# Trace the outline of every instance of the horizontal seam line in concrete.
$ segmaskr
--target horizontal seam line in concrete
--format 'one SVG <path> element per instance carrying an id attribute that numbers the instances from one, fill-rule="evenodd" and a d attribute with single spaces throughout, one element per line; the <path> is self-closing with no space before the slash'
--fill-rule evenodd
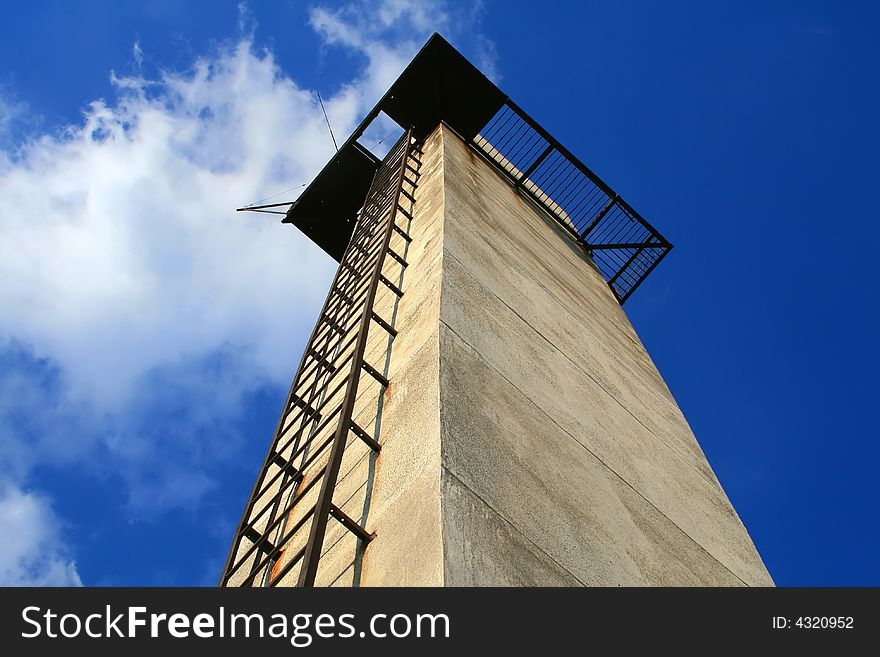
<path id="1" fill-rule="evenodd" d="M 582 443 L 568 431 L 560 425 L 512 381 L 490 363 L 486 361 L 476 349 L 441 318 L 441 323 L 470 349 L 474 352 L 485 365 L 494 371 L 514 388 L 533 406 L 561 431 L 568 436 L 579 446 L 590 454 L 610 472 L 632 490 L 658 513 L 695 545 L 726 571 L 746 586 L 751 586 L 735 573 L 705 547 L 697 541 L 658 507 L 640 491 L 636 488 L 600 457 Z"/>
<path id="2" fill-rule="evenodd" d="M 553 297 L 580 327 L 597 337 L 590 329 L 588 325 L 584 324 L 579 318 L 569 311 L 565 301 L 538 281 L 536 281 L 547 293 Z M 546 210 L 536 206 L 537 211 L 542 214 L 542 219 L 552 228 L 556 231 L 561 233 L 566 240 L 571 237 L 560 229 L 559 225 L 552 219 L 548 221 L 548 216 L 546 216 Z M 607 289 L 613 303 L 622 314 L 626 315 L 619 303 L 611 294 L 610 289 L 607 285 L 607 281 L 602 278 L 600 274 L 596 270 L 596 274 L 601 282 Z M 650 358 L 649 354 L 642 344 L 638 335 L 633 328 L 635 339 L 629 335 L 624 335 L 624 337 L 637 346 Z M 520 192 L 519 197 L 527 202 L 531 204 L 531 199 L 524 197 Z M 673 396 L 667 385 L 667 391 L 672 398 Z M 665 381 L 661 380 L 665 386 Z"/>
<path id="3" fill-rule="evenodd" d="M 561 570 L 569 575 L 580 584 L 585 587 L 589 586 L 547 552 L 530 538 L 516 525 L 469 486 L 459 477 L 445 466 L 441 464 L 441 468 L 451 477 L 458 481 L 460 485 L 468 491 L 481 502 L 526 541 L 560 568 Z"/>
<path id="4" fill-rule="evenodd" d="M 541 220 L 558 233 L 565 239 L 570 239 L 570 236 L 562 230 L 556 221 L 548 215 L 546 209 L 536 205 L 531 199 L 523 195 L 520 191 L 518 195 L 520 199 L 525 201 L 537 211 L 541 216 Z M 567 305 L 564 300 L 541 283 L 536 281 L 545 291 L 555 299 L 580 327 L 597 337 L 579 318 L 569 311 Z M 633 328 L 633 333 L 636 337 L 635 339 L 629 335 L 623 335 L 631 342 L 642 349 L 648 357 L 647 351 L 641 343 L 640 339 Z M 603 286 L 607 287 L 607 283 L 595 267 L 595 265 L 591 265 Z M 616 298 L 611 296 L 612 301 L 619 311 L 626 315 Z M 610 289 L 608 288 L 609 295 L 611 295 Z M 667 386 L 667 391 L 672 395 Z"/>
<path id="5" fill-rule="evenodd" d="M 502 298 L 476 278 L 470 271 L 465 264 L 452 253 L 448 253 L 448 256 L 460 264 L 463 270 L 480 286 L 507 308 L 527 326 L 559 353 L 578 370 L 591 380 L 607 395 L 640 425 L 653 436 L 677 458 L 681 460 L 686 466 L 692 469 L 702 478 L 715 488 L 719 486 L 709 478 L 698 468 L 691 463 L 661 437 L 656 434 L 651 428 L 647 426 L 610 391 L 588 371 L 584 369 L 574 361 L 562 350 L 557 347 L 545 336 Z M 574 318 L 585 330 L 589 329 Z"/>

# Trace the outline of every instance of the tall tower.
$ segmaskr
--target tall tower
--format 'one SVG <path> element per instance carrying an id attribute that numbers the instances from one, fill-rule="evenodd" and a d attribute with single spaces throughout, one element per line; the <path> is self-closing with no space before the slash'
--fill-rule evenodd
<path id="1" fill-rule="evenodd" d="M 296 374 L 266 458 L 233 539 L 220 586 L 501 585 L 773 585 L 759 555 L 674 400 L 620 306 L 672 248 L 659 232 L 436 33 L 350 138 L 287 212 L 283 222 L 293 223 L 340 264 Z M 390 121 L 400 126 L 400 138 L 381 159 L 365 147 L 365 133 Z"/>

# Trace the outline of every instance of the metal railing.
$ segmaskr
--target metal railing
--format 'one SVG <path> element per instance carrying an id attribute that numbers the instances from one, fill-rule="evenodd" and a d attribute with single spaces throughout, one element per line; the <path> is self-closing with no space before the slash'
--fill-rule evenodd
<path id="1" fill-rule="evenodd" d="M 389 381 L 364 358 L 368 335 L 373 323 L 393 337 L 397 331 L 375 311 L 374 304 L 380 283 L 398 298 L 404 293 L 382 273 L 387 255 L 405 268 L 405 260 L 391 248 L 392 233 L 408 237 L 395 222 L 399 214 L 410 216 L 418 174 L 417 148 L 410 129 L 394 145 L 378 169 L 316 325 L 307 344 L 269 450 L 234 537 L 219 586 L 275 586 L 283 582 L 306 586 L 314 585 L 329 519 L 333 517 L 365 544 L 373 536 L 334 503 L 333 496 L 346 447 L 353 436 L 375 452 L 381 450 L 377 439 L 353 420 L 362 376 L 370 377 L 384 389 Z M 400 206 L 410 198 L 410 213 Z"/>
<path id="2" fill-rule="evenodd" d="M 593 260 L 619 302 L 623 303 L 673 247 L 669 242 L 605 183 L 513 102 L 509 99 L 474 139 L 473 143 L 484 155 L 511 178 L 515 186 L 551 213 L 562 226 L 591 253 Z"/>

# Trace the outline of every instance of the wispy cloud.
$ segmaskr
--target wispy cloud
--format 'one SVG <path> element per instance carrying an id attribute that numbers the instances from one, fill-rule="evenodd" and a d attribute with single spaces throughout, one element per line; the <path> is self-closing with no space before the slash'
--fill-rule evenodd
<path id="1" fill-rule="evenodd" d="M 139 41 L 135 41 L 132 48 L 132 54 L 135 66 L 138 70 L 142 69 L 143 65 L 144 59 L 143 51 Z"/>
<path id="2" fill-rule="evenodd" d="M 9 484 L 0 488 L 0 586 L 81 586 L 75 563 L 69 558 L 69 551 L 61 542 L 58 530 L 60 523 L 46 499 L 31 492 L 27 492 Z"/>
<path id="3" fill-rule="evenodd" d="M 40 117 L 35 116 L 29 110 L 27 104 L 17 97 L 11 85 L 0 83 L 0 168 L 4 166 L 4 161 L 9 158 L 8 150 L 13 150 L 18 142 L 18 135 L 29 134 L 39 125 Z"/>

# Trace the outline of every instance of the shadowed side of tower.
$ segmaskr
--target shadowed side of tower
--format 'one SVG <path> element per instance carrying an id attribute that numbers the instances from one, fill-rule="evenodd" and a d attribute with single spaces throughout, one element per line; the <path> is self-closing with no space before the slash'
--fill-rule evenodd
<path id="1" fill-rule="evenodd" d="M 613 585 L 755 585 L 772 583 L 746 531 L 714 475 L 678 407 L 613 294 L 591 262 L 556 223 L 520 195 L 451 130 L 440 129 L 443 165 L 444 228 L 440 326 L 440 377 L 444 583 L 455 585 L 523 584 Z"/>

